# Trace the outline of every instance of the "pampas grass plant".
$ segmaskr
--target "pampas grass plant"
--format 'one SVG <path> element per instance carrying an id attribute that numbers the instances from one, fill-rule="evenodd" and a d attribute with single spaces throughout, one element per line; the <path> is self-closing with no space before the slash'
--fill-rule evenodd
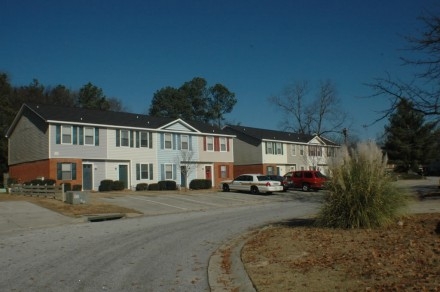
<path id="1" fill-rule="evenodd" d="M 346 147 L 342 149 L 342 154 L 330 164 L 330 173 L 331 177 L 328 184 L 328 189 L 329 193 L 323 206 L 319 213 L 316 221 L 319 226 L 338 228 L 371 228 L 383 226 L 391 222 L 400 215 L 399 211 L 407 204 L 407 195 L 394 185 L 391 178 L 386 172 L 387 158 L 376 144 L 372 142 L 360 142 L 356 148 L 349 152 Z"/>

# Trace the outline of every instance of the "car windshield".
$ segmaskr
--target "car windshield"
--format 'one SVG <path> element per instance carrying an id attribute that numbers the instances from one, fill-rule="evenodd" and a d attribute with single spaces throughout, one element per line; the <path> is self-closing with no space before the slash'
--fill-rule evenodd
<path id="1" fill-rule="evenodd" d="M 264 175 L 260 175 L 262 176 L 257 176 L 258 181 L 264 181 L 271 180 L 268 176 Z"/>

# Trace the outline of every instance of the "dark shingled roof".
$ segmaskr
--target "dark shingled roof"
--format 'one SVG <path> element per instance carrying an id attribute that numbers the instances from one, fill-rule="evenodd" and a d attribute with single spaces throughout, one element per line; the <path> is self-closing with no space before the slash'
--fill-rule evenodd
<path id="1" fill-rule="evenodd" d="M 296 133 L 265 129 L 256 128 L 244 126 L 238 126 L 228 125 L 223 129 L 231 134 L 238 136 L 236 137 L 251 144 L 258 145 L 263 140 L 268 140 L 285 141 L 292 142 L 307 143 L 312 140 L 315 136 L 313 135 Z M 339 146 L 335 143 L 323 137 L 319 137 L 326 145 Z"/>
<path id="2" fill-rule="evenodd" d="M 91 109 L 53 105 L 31 103 L 23 104 L 22 110 L 25 106 L 32 111 L 45 121 L 73 123 L 79 123 L 111 126 L 120 127 L 139 128 L 158 129 L 168 124 L 172 124 L 180 119 L 173 118 L 149 116 L 147 115 L 122 112 L 107 111 Z M 193 121 L 189 121 L 181 120 L 191 126 L 201 133 L 228 135 L 228 134 L 218 127 L 205 123 Z"/>

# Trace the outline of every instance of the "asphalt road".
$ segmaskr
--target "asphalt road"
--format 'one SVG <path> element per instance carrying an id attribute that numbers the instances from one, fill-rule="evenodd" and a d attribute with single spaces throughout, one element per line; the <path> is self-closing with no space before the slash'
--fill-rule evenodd
<path id="1" fill-rule="evenodd" d="M 257 201 L 252 204 L 237 204 L 227 207 L 221 207 L 212 205 L 208 208 L 183 210 L 179 213 L 171 213 L 95 223 L 74 224 L 23 231 L 0 235 L 0 291 L 209 291 L 207 267 L 210 256 L 220 245 L 247 230 L 270 222 L 303 217 L 314 214 L 319 206 L 319 195 L 311 193 L 306 196 L 295 197 L 286 193 L 269 197 L 251 197 Z"/>

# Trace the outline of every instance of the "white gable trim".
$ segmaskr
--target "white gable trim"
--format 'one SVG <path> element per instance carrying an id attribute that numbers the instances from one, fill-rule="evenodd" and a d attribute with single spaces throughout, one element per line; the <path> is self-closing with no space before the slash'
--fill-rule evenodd
<path id="1" fill-rule="evenodd" d="M 201 133 L 200 131 L 190 125 L 179 118 L 179 119 L 173 121 L 163 126 L 158 128 L 157 130 L 173 131 L 186 132 L 192 132 Z M 187 129 L 187 131 L 179 130 L 175 128 L 172 127 L 175 125 L 180 125 Z"/>

